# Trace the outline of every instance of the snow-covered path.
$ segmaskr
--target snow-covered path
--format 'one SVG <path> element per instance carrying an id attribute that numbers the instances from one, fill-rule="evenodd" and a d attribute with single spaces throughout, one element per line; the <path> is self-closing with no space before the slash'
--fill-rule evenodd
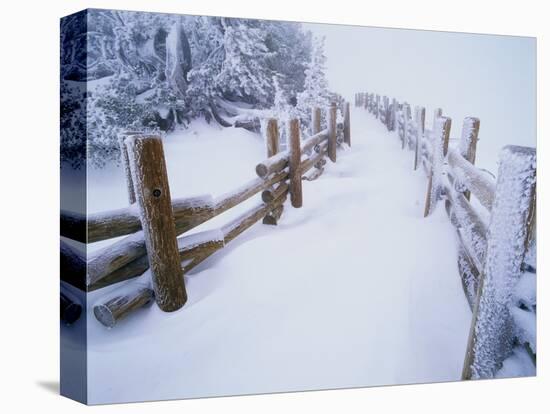
<path id="1" fill-rule="evenodd" d="M 89 361 L 88 367 L 90 402 L 97 400 L 116 402 L 299 390 L 457 380 L 460 376 L 471 316 L 462 288 L 456 265 L 456 243 L 454 231 L 441 205 L 427 220 L 422 217 L 427 178 L 420 171 L 412 172 L 413 152 L 401 150 L 399 140 L 363 109 L 353 109 L 352 114 L 352 150 L 338 152 L 338 163 L 328 165 L 325 174 L 316 181 L 303 183 L 304 208 L 294 209 L 287 204 L 280 224 L 276 227 L 256 225 L 186 276 L 189 301 L 182 310 L 172 314 L 162 313 L 154 306 L 137 313 L 111 331 L 106 331 L 90 314 L 88 319 Z M 90 305 L 100 297 L 96 292 L 90 295 Z"/>

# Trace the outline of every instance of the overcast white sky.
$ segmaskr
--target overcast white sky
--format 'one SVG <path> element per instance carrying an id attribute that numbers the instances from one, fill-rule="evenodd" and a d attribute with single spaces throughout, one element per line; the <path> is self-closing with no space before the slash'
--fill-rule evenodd
<path id="1" fill-rule="evenodd" d="M 426 107 L 428 123 L 435 107 L 442 107 L 444 114 L 453 118 L 452 136 L 459 136 L 463 117 L 476 116 L 481 120 L 478 165 L 495 172 L 498 149 L 507 144 L 535 146 L 536 140 L 536 43 L 535 38 L 469 34 L 322 24 L 303 24 L 316 35 L 326 36 L 327 73 L 330 87 L 351 100 L 356 91 L 375 92 Z"/>

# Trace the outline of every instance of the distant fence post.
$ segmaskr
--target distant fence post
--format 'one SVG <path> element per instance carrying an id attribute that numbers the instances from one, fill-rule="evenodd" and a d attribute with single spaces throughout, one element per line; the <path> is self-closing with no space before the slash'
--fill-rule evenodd
<path id="1" fill-rule="evenodd" d="M 321 109 L 315 106 L 312 110 L 312 134 L 314 135 L 320 132 L 321 130 Z"/>
<path id="2" fill-rule="evenodd" d="M 376 95 L 375 106 L 375 115 L 377 119 L 379 118 L 379 114 L 380 100 L 380 95 L 378 94 Z"/>
<path id="3" fill-rule="evenodd" d="M 416 123 L 417 128 L 416 129 L 415 157 L 414 164 L 414 170 L 417 170 L 420 159 L 420 152 L 425 129 L 425 107 L 417 107 L 417 111 L 415 111 Z"/>
<path id="4" fill-rule="evenodd" d="M 337 115 L 336 110 L 337 109 L 335 103 L 332 103 L 328 110 L 328 146 L 327 151 L 329 159 L 333 162 L 336 162 L 337 133 L 336 116 Z"/>
<path id="5" fill-rule="evenodd" d="M 397 100 L 394 98 L 393 97 L 391 107 L 392 105 L 391 112 L 391 131 L 395 131 L 396 127 L 397 117 Z"/>
<path id="6" fill-rule="evenodd" d="M 480 124 L 479 118 L 468 117 L 464 119 L 459 146 L 459 150 L 463 158 L 467 159 L 471 164 L 475 164 L 477 144 Z M 470 192 L 466 191 L 464 194 L 466 199 L 470 200 Z"/>
<path id="7" fill-rule="evenodd" d="M 431 170 L 428 183 L 424 213 L 424 218 L 431 214 L 434 209 L 441 192 L 441 181 L 443 170 L 444 159 L 447 153 L 449 142 L 451 123 L 451 119 L 447 117 L 441 117 L 436 120 L 435 128 L 433 132 Z"/>
<path id="8" fill-rule="evenodd" d="M 175 226 L 162 141 L 160 137 L 149 135 L 133 135 L 126 140 L 128 151 L 131 171 L 134 178 L 134 187 L 138 204 L 151 273 L 152 284 L 156 302 L 161 310 L 169 312 L 177 310 L 183 306 L 187 299 L 184 283 L 183 272 L 177 244 Z"/>
<path id="9" fill-rule="evenodd" d="M 407 144 L 408 147 L 408 131 L 409 119 L 408 114 L 409 104 L 405 102 L 403 106 L 403 111 L 402 109 L 403 117 L 403 135 L 402 144 L 402 148 L 403 150 Z"/>
<path id="10" fill-rule="evenodd" d="M 472 323 L 462 375 L 463 379 L 491 378 L 501 366 L 503 361 L 511 354 L 513 345 L 513 326 L 509 308 L 513 290 L 521 275 L 521 268 L 527 247 L 530 225 L 534 218 L 534 200 L 536 189 L 536 149 L 514 146 L 505 146 L 501 152 L 495 197 L 492 208 L 488 235 L 487 250 L 484 270 L 480 277 L 477 296 L 473 311 Z"/>
<path id="11" fill-rule="evenodd" d="M 267 126 L 267 146 L 268 150 L 267 157 L 271 157 L 275 155 L 280 152 L 279 139 L 279 134 L 278 123 L 277 119 L 269 118 Z M 282 204 L 273 210 L 268 212 L 264 217 L 262 223 L 270 225 L 276 225 L 282 214 L 284 209 Z"/>
<path id="12" fill-rule="evenodd" d="M 279 136 L 278 123 L 277 119 L 270 118 L 267 123 L 266 135 L 267 155 L 268 158 L 278 153 L 279 151 Z"/>
<path id="13" fill-rule="evenodd" d="M 351 135 L 350 114 L 350 107 L 349 102 L 345 102 L 344 119 L 344 142 L 348 144 L 348 146 L 351 146 Z"/>
<path id="14" fill-rule="evenodd" d="M 434 110 L 434 114 L 432 127 L 432 131 L 435 131 L 436 127 L 436 125 L 437 119 L 441 117 L 442 115 L 442 110 L 441 108 L 437 108 Z"/>
<path id="15" fill-rule="evenodd" d="M 118 135 L 118 139 L 119 147 L 121 155 L 121 159 L 122 165 L 124 169 L 126 180 L 128 199 L 130 205 L 135 204 L 136 200 L 133 181 L 130 169 L 130 166 L 128 156 L 128 150 L 125 141 L 127 137 L 136 134 L 140 134 L 140 132 L 124 132 Z"/>
<path id="16" fill-rule="evenodd" d="M 289 189 L 291 201 L 291 205 L 296 208 L 302 207 L 302 174 L 300 166 L 301 162 L 300 131 L 300 123 L 298 119 L 292 119 L 290 122 L 290 135 L 289 166 Z"/>

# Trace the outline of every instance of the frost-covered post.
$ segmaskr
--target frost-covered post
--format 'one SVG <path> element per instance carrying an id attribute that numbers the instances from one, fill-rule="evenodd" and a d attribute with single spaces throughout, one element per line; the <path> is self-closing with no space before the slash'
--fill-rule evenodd
<path id="1" fill-rule="evenodd" d="M 128 156 L 128 150 L 125 141 L 127 137 L 133 135 L 140 134 L 140 132 L 127 131 L 120 134 L 119 133 L 118 140 L 121 157 L 121 162 L 124 169 L 126 180 L 127 187 L 128 199 L 130 205 L 135 204 L 136 200 L 134 189 L 134 186 L 131 174 L 129 161 Z"/>
<path id="2" fill-rule="evenodd" d="M 344 142 L 348 144 L 348 146 L 351 146 L 351 135 L 350 114 L 350 107 L 349 102 L 345 102 L 344 119 Z"/>
<path id="3" fill-rule="evenodd" d="M 378 94 L 376 95 L 375 106 L 375 115 L 378 120 L 379 117 L 380 99 L 380 95 Z"/>
<path id="4" fill-rule="evenodd" d="M 176 232 L 162 141 L 159 136 L 145 135 L 134 135 L 127 139 L 129 159 L 140 216 L 151 273 L 152 284 L 156 302 L 161 310 L 169 312 L 180 309 L 185 303 L 187 299 L 183 275 L 176 237 Z"/>
<path id="5" fill-rule="evenodd" d="M 406 148 L 405 147 L 405 145 L 408 145 L 408 131 L 409 115 L 408 117 L 409 109 L 409 104 L 404 102 L 402 114 L 403 112 L 403 130 L 402 149 Z"/>
<path id="6" fill-rule="evenodd" d="M 315 106 L 312 110 L 312 135 L 314 135 L 320 132 L 321 130 L 321 109 Z"/>
<path id="7" fill-rule="evenodd" d="M 302 207 L 302 172 L 300 167 L 301 159 L 300 132 L 300 123 L 298 119 L 292 119 L 290 122 L 290 134 L 289 167 L 289 189 L 291 201 L 291 205 L 296 208 Z"/>
<path id="8" fill-rule="evenodd" d="M 436 108 L 434 111 L 433 122 L 432 127 L 432 131 L 435 131 L 436 127 L 436 123 L 438 118 L 442 116 L 442 109 L 440 108 Z"/>
<path id="9" fill-rule="evenodd" d="M 475 164 L 476 153 L 480 122 L 478 118 L 468 117 L 464 119 L 459 146 L 459 150 L 463 158 L 467 160 L 472 164 Z M 470 191 L 466 191 L 464 194 L 467 199 L 470 200 Z"/>
<path id="10" fill-rule="evenodd" d="M 328 156 L 332 162 L 336 162 L 336 157 L 337 135 L 337 111 L 336 104 L 333 102 L 328 110 L 328 145 L 327 152 Z"/>
<path id="11" fill-rule="evenodd" d="M 279 132 L 277 119 L 271 118 L 267 121 L 266 132 L 266 136 L 267 156 L 268 158 L 278 153 L 279 151 Z"/>
<path id="12" fill-rule="evenodd" d="M 420 152 L 422 145 L 422 140 L 424 135 L 425 125 L 425 107 L 417 107 L 415 113 L 416 121 L 415 119 L 416 125 L 416 132 L 415 153 L 414 170 L 417 170 L 420 159 Z"/>
<path id="13" fill-rule="evenodd" d="M 370 98 L 370 94 L 367 92 L 365 92 L 364 101 L 364 106 L 367 111 L 370 112 L 370 108 L 369 104 Z"/>
<path id="14" fill-rule="evenodd" d="M 440 198 L 442 185 L 441 184 L 444 160 L 448 150 L 451 123 L 451 119 L 447 117 L 438 117 L 433 133 L 431 170 L 429 178 L 425 204 L 424 217 L 426 217 L 432 213 L 439 198 Z"/>
<path id="15" fill-rule="evenodd" d="M 393 132 L 396 128 L 397 116 L 397 101 L 394 97 L 392 100 L 391 119 L 391 129 Z"/>
<path id="16" fill-rule="evenodd" d="M 521 268 L 527 247 L 530 225 L 534 217 L 534 200 L 536 189 L 536 150 L 532 148 L 513 146 L 507 146 L 501 151 L 495 198 L 492 209 L 487 241 L 487 251 L 484 269 L 479 284 L 463 371 L 463 379 L 492 378 L 503 362 L 512 352 L 514 333 L 510 310 L 513 292 L 522 272 Z"/>

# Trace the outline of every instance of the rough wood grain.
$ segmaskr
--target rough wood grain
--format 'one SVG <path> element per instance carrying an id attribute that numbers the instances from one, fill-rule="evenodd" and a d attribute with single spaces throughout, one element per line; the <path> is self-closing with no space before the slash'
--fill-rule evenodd
<path id="1" fill-rule="evenodd" d="M 332 162 L 336 162 L 336 152 L 337 144 L 336 140 L 337 130 L 336 126 L 337 118 L 336 120 L 337 111 L 336 104 L 332 103 L 328 111 L 328 124 L 329 128 L 328 135 L 328 157 Z"/>
<path id="2" fill-rule="evenodd" d="M 166 312 L 171 312 L 179 309 L 185 304 L 187 297 L 183 281 L 183 273 L 180 262 L 167 173 L 161 137 L 149 135 L 133 135 L 126 140 L 137 203 L 139 207 L 142 227 L 151 273 L 152 284 L 156 302 L 160 309 Z"/>
<path id="3" fill-rule="evenodd" d="M 271 118 L 267 121 L 266 132 L 267 156 L 268 158 L 278 153 L 279 151 L 279 131 L 277 119 Z"/>
<path id="4" fill-rule="evenodd" d="M 298 208 L 302 207 L 302 185 L 301 174 L 302 174 L 300 166 L 301 160 L 300 133 L 300 123 L 298 119 L 292 119 L 290 122 L 290 132 L 289 143 L 290 147 L 289 154 L 289 188 L 291 204 L 294 208 Z"/>
<path id="5" fill-rule="evenodd" d="M 349 146 L 351 146 L 351 133 L 350 112 L 350 106 L 349 102 L 346 102 L 345 106 L 344 117 L 344 142 Z"/>

